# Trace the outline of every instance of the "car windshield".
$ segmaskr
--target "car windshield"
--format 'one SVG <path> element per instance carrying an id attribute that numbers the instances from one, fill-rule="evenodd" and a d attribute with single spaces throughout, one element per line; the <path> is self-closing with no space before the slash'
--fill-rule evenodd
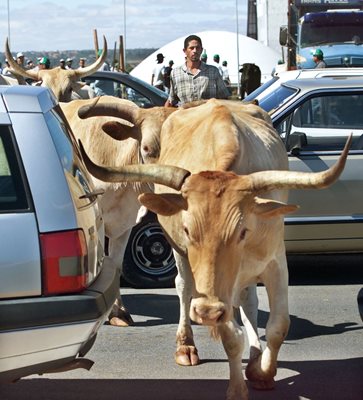
<path id="1" fill-rule="evenodd" d="M 349 43 L 360 44 L 363 40 L 363 15 L 355 13 L 331 13 L 329 14 L 318 14 L 315 16 L 311 15 L 311 19 L 307 15 L 301 26 L 301 46 L 304 47 L 333 43 Z"/>
<path id="2" fill-rule="evenodd" d="M 298 89 L 296 89 L 282 85 L 281 85 L 272 92 L 268 91 L 265 96 L 262 92 L 262 95 L 258 98 L 259 106 L 266 111 L 270 113 L 276 109 L 277 109 L 289 99 L 298 93 Z"/>
<path id="3" fill-rule="evenodd" d="M 274 76 L 273 78 L 269 80 L 252 92 L 247 96 L 244 98 L 243 102 L 249 102 L 253 100 L 259 96 L 260 94 L 271 86 L 276 82 L 280 79 L 279 78 L 278 76 Z"/>

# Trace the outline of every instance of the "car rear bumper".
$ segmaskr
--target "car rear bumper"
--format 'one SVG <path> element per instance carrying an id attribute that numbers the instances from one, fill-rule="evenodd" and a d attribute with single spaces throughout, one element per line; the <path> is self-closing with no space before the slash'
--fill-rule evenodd
<path id="1" fill-rule="evenodd" d="M 76 356 L 84 356 L 92 346 L 98 331 L 100 327 L 107 317 L 119 292 L 119 274 L 109 258 L 105 258 L 103 269 L 95 282 L 85 291 L 77 295 L 11 300 L 0 300 L 0 382 L 13 381 L 27 375 L 64 370 L 76 367 L 83 367 L 82 361 L 72 366 L 73 360 L 80 360 Z"/>
<path id="2" fill-rule="evenodd" d="M 119 278 L 116 267 L 112 264 L 110 259 L 106 256 L 101 273 L 92 285 L 84 291 L 78 294 L 46 297 L 0 300 L 0 333 L 11 330 L 28 329 L 63 324 L 69 324 L 77 322 L 84 322 L 96 320 L 107 314 L 111 307 L 119 291 Z"/>

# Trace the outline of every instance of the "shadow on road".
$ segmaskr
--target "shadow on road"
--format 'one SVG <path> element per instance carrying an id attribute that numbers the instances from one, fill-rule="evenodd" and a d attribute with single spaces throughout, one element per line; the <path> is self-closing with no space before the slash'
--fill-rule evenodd
<path id="1" fill-rule="evenodd" d="M 33 400 L 129 400 L 220 400 L 225 398 L 228 381 L 224 380 L 197 379 L 189 380 L 158 380 L 132 379 L 128 380 L 84 379 L 71 380 L 59 379 L 48 379 L 24 379 L 14 384 L 0 385 L 0 396 L 2 400 L 18 400 L 22 399 Z M 280 362 L 278 367 L 293 371 L 297 375 L 277 381 L 275 389 L 267 392 L 260 392 L 250 388 L 250 400 L 297 400 L 301 399 L 320 400 L 334 399 L 345 400 L 361 400 L 363 393 L 363 382 L 361 373 L 363 369 L 363 357 L 344 360 L 292 362 Z"/>

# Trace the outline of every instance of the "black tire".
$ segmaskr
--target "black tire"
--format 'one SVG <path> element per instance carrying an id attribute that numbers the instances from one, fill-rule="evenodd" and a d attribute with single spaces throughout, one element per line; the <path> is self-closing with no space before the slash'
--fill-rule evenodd
<path id="1" fill-rule="evenodd" d="M 174 287 L 174 282 L 177 271 L 171 247 L 164 235 L 160 225 L 157 220 L 155 214 L 149 212 L 138 225 L 133 228 L 126 248 L 123 263 L 123 280 L 132 287 L 137 288 L 165 288 Z"/>

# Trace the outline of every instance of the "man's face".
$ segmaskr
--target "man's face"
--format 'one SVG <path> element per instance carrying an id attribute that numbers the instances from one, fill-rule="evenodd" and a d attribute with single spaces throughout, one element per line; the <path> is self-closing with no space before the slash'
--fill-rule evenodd
<path id="1" fill-rule="evenodd" d="M 203 49 L 198 41 L 194 40 L 190 41 L 187 48 L 183 50 L 188 61 L 189 60 L 195 62 L 195 61 L 199 61 Z"/>

